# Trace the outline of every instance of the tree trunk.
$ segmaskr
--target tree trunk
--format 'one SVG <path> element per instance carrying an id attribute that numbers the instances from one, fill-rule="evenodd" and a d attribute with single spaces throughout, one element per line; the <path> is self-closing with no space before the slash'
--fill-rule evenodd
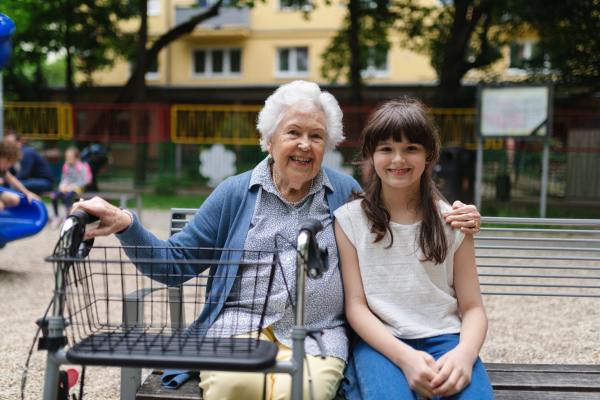
<path id="1" fill-rule="evenodd" d="M 351 104 L 358 107 L 362 105 L 362 90 L 361 59 L 359 37 L 360 27 L 359 23 L 360 19 L 360 0 L 349 0 L 348 6 L 350 22 L 350 26 L 348 33 L 349 46 L 351 55 L 350 66 L 350 75 L 351 97 Z"/>
<path id="2" fill-rule="evenodd" d="M 72 55 L 71 48 L 72 47 L 70 30 L 72 23 L 72 14 L 71 1 L 67 0 L 65 2 L 65 38 L 66 60 L 66 84 L 67 102 L 73 104 L 75 101 L 75 93 L 74 76 Z"/>
<path id="3" fill-rule="evenodd" d="M 459 107 L 461 90 L 462 88 L 461 81 L 463 74 L 463 64 L 455 56 L 445 58 L 440 71 L 440 80 L 435 92 L 434 105 L 436 107 Z"/>
<path id="4" fill-rule="evenodd" d="M 148 127 L 147 125 L 146 110 L 141 108 L 138 110 L 133 110 L 132 118 L 133 128 L 136 132 L 136 136 L 141 141 L 137 143 L 135 171 L 135 186 L 139 187 L 143 187 L 146 181 L 147 159 L 147 155 L 148 147 L 147 143 Z M 136 70 L 144 71 L 135 75 L 135 103 L 141 104 L 145 103 L 146 92 L 145 69 L 140 67 L 146 65 L 147 24 L 147 1 L 140 1 L 140 7 L 141 21 L 138 38 L 136 62 Z"/>
<path id="5" fill-rule="evenodd" d="M 128 81 L 122 89 L 115 103 L 129 103 L 135 100 L 135 95 L 138 93 L 136 87 L 139 81 L 145 79 L 145 74 L 148 69 L 157 58 L 160 51 L 169 44 L 183 35 L 191 33 L 198 24 L 210 18 L 217 16 L 221 7 L 223 0 L 219 0 L 216 4 L 212 6 L 209 10 L 192 18 L 184 23 L 176 26 L 162 36 L 152 45 L 150 49 L 146 50 L 144 58 L 144 64 L 137 63 Z M 147 11 L 147 4 L 143 6 Z"/>

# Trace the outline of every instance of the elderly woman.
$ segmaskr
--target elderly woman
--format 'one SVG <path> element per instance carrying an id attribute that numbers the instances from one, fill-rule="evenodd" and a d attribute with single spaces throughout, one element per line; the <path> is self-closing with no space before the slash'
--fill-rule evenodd
<path id="1" fill-rule="evenodd" d="M 343 306 L 343 291 L 333 226 L 333 212 L 350 198 L 352 190 L 360 190 L 359 184 L 350 176 L 322 166 L 324 153 L 335 148 L 343 139 L 342 111 L 332 94 L 321 91 L 318 85 L 302 80 L 280 86 L 268 99 L 259 115 L 257 127 L 262 136 L 261 145 L 270 155 L 251 171 L 230 178 L 217 187 L 203 204 L 193 219 L 182 231 L 163 242 L 144 229 L 132 212 L 114 207 L 98 198 L 79 203 L 75 206 L 101 218 L 99 226 L 86 232 L 86 239 L 115 233 L 123 245 L 228 248 L 273 251 L 275 235 L 280 234 L 295 242 L 298 223 L 308 218 L 318 219 L 324 227 L 317 239 L 321 247 L 328 247 L 330 267 L 320 279 L 310 281 L 306 289 L 306 326 L 324 331 L 323 340 L 327 357 L 321 360 L 319 348 L 315 340 L 307 339 L 305 349 L 316 399 L 333 399 L 338 388 L 348 357 L 348 341 Z M 265 383 L 264 374 L 202 371 L 200 384 L 205 399 L 284 399 L 290 397 L 291 379 L 288 374 L 271 374 Z M 291 359 L 293 310 L 283 295 L 284 308 L 276 301 L 269 301 L 266 318 L 267 329 L 260 339 L 276 342 L 279 347 L 278 359 Z M 470 234 L 477 231 L 480 217 L 475 207 L 458 203 L 446 220 Z M 283 271 L 296 271 L 295 247 L 288 245 L 279 251 Z M 224 317 L 221 308 L 213 308 L 198 318 L 204 322 L 213 323 Z M 275 279 L 272 290 L 274 298 L 285 289 L 285 283 Z M 210 292 L 224 289 L 215 277 Z"/>

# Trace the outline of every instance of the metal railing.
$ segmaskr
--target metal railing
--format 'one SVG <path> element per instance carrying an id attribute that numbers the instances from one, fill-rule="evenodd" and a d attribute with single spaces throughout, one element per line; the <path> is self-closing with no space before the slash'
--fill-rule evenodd
<path id="1" fill-rule="evenodd" d="M 478 271 L 483 295 L 515 295 L 577 297 L 600 297 L 600 220 L 581 219 L 513 218 L 493 217 L 482 217 L 482 228 L 480 233 L 474 236 Z"/>

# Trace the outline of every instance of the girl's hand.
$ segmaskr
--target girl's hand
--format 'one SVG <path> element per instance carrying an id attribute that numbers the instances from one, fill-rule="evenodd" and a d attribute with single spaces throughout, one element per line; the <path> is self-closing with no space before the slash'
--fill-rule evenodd
<path id="1" fill-rule="evenodd" d="M 423 351 L 413 350 L 404 359 L 401 366 L 399 365 L 403 372 L 412 391 L 428 398 L 432 398 L 435 397 L 431 383 L 434 378 L 436 378 L 438 369 L 437 368 L 435 360 L 431 355 Z"/>
<path id="2" fill-rule="evenodd" d="M 84 240 L 101 236 L 105 236 L 125 230 L 133 223 L 132 218 L 128 213 L 98 197 L 95 197 L 87 201 L 81 201 L 74 203 L 72 211 L 80 209 L 98 217 L 100 221 L 97 227 L 85 231 Z"/>
<path id="3" fill-rule="evenodd" d="M 27 199 L 29 204 L 31 204 L 34 198 L 35 199 L 41 201 L 43 200 L 37 195 L 36 194 L 29 191 L 28 192 L 24 193 Z"/>
<path id="4" fill-rule="evenodd" d="M 461 392 L 464 388 L 468 386 L 471 381 L 472 370 L 474 363 L 469 355 L 458 347 L 456 347 L 438 359 L 436 363 L 436 367 L 439 372 L 437 376 L 431 381 L 432 390 L 435 395 L 446 397 Z"/>
<path id="5" fill-rule="evenodd" d="M 457 200 L 452 204 L 452 210 L 443 215 L 447 223 L 450 223 L 453 228 L 460 228 L 462 233 L 475 234 L 479 232 L 481 224 L 481 216 L 475 205 L 467 205 Z"/>

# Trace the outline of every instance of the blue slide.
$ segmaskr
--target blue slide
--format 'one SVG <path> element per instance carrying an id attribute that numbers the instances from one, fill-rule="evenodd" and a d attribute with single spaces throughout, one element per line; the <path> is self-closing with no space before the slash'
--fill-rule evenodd
<path id="1" fill-rule="evenodd" d="M 34 199 L 31 204 L 28 203 L 27 198 L 21 193 L 0 186 L 0 191 L 9 191 L 18 194 L 21 198 L 20 204 L 17 207 L 7 208 L 0 212 L 0 248 L 3 248 L 7 242 L 20 239 L 34 235 L 42 230 L 46 224 L 48 219 L 48 214 L 44 203 Z"/>

